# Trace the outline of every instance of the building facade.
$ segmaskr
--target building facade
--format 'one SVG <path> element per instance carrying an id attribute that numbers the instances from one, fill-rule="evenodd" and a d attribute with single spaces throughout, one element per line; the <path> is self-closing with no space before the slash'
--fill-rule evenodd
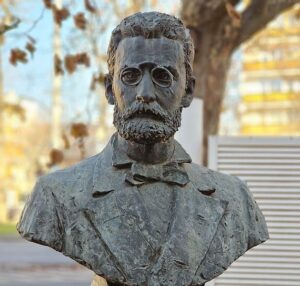
<path id="1" fill-rule="evenodd" d="M 240 90 L 241 100 L 238 106 L 238 111 L 240 119 L 240 134 L 245 135 L 300 135 L 300 23 L 299 6 L 283 14 L 268 25 L 268 27 L 259 33 L 242 48 L 242 70 L 240 78 Z"/>

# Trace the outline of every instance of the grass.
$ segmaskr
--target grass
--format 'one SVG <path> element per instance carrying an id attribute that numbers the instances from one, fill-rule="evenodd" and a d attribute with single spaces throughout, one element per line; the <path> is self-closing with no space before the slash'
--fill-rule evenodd
<path id="1" fill-rule="evenodd" d="M 0 236 L 9 235 L 17 235 L 17 232 L 15 224 L 0 224 Z"/>

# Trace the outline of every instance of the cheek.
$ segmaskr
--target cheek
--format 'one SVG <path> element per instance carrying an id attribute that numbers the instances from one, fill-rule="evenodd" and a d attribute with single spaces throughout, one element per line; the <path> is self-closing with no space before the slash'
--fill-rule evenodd
<path id="1" fill-rule="evenodd" d="M 166 89 L 162 89 L 158 90 L 159 98 L 160 103 L 163 107 L 173 111 L 174 110 L 178 109 L 181 105 L 182 98 L 184 95 L 185 91 L 184 89 L 179 87 L 178 84 L 174 84 L 171 88 Z"/>
<path id="2" fill-rule="evenodd" d="M 124 100 L 122 95 L 122 91 L 121 87 L 117 84 L 114 84 L 113 87 L 113 91 L 115 98 L 115 100 L 116 104 L 120 110 L 124 110 Z"/>
<path id="3" fill-rule="evenodd" d="M 123 110 L 130 106 L 130 104 L 134 101 L 135 97 L 134 95 L 135 93 L 134 88 L 126 86 L 120 81 L 115 81 L 115 83 L 113 86 L 113 90 L 115 97 L 115 99 L 120 110 L 124 111 Z"/>

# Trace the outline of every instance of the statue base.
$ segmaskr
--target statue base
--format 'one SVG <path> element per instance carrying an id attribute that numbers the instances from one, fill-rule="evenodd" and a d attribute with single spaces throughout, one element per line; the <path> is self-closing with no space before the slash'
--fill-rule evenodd
<path id="1" fill-rule="evenodd" d="M 109 286 L 106 280 L 103 278 L 97 275 L 95 275 L 93 280 L 91 286 Z"/>
<path id="2" fill-rule="evenodd" d="M 107 283 L 107 281 L 103 278 L 97 275 L 95 275 L 93 280 L 91 286 L 115 286 L 116 284 Z M 200 286 L 205 286 L 205 284 L 204 284 Z"/>

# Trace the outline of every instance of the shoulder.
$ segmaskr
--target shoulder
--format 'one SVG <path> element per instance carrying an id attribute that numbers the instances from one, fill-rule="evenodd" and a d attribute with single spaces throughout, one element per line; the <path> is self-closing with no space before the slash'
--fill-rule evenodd
<path id="1" fill-rule="evenodd" d="M 211 196 L 228 202 L 226 212 L 232 219 L 235 225 L 242 224 L 244 230 L 248 235 L 248 240 L 247 245 L 248 249 L 253 247 L 267 240 L 269 236 L 264 216 L 254 198 L 246 183 L 238 177 L 216 171 L 194 164 L 189 164 L 188 168 L 188 172 L 192 182 L 197 186 L 205 184 L 211 189 L 215 191 Z"/>
<path id="2" fill-rule="evenodd" d="M 63 246 L 63 239 L 68 219 L 72 216 L 77 216 L 77 211 L 80 207 L 86 195 L 82 190 L 88 190 L 92 184 L 96 165 L 99 165 L 100 169 L 105 168 L 105 161 L 103 152 L 100 153 L 68 168 L 50 173 L 39 178 L 31 194 L 28 199 L 24 208 L 19 222 L 17 228 L 21 236 L 31 241 L 47 245 L 57 250 L 61 251 Z"/>
<path id="3" fill-rule="evenodd" d="M 192 163 L 189 164 L 185 164 L 185 167 L 188 173 L 190 180 L 197 186 L 207 186 L 208 188 L 216 190 L 215 196 L 225 197 L 238 196 L 244 196 L 247 194 L 248 190 L 244 181 L 235 176 L 212 170 L 203 166 Z"/>
<path id="4" fill-rule="evenodd" d="M 96 155 L 79 162 L 67 168 L 62 169 L 51 172 L 49 174 L 41 176 L 40 181 L 43 183 L 51 182 L 53 184 L 59 183 L 62 181 L 66 181 L 74 179 L 79 176 L 84 175 L 88 175 L 92 172 L 95 165 L 98 159 L 101 159 L 101 153 L 100 153 Z"/>
<path id="5" fill-rule="evenodd" d="M 263 233 L 262 236 L 267 237 L 265 220 L 260 209 L 246 183 L 238 177 L 212 170 L 196 164 L 187 164 L 186 168 L 188 171 L 189 176 L 193 184 L 198 188 L 205 188 L 210 191 L 208 194 L 215 198 L 229 202 L 228 203 L 227 212 L 231 213 L 238 217 L 250 227 L 250 228 L 256 225 L 262 226 L 261 232 Z"/>
<path id="6" fill-rule="evenodd" d="M 92 180 L 95 166 L 100 159 L 101 162 L 102 156 L 102 152 L 92 157 L 86 159 L 70 167 L 63 169 L 54 171 L 40 177 L 37 184 L 41 189 L 51 189 L 52 192 L 58 195 L 62 195 L 66 192 L 71 192 L 79 188 L 83 187 Z"/>
<path id="7" fill-rule="evenodd" d="M 245 182 L 238 177 L 210 169 L 193 163 L 189 164 L 186 164 L 185 168 L 188 172 L 190 179 L 197 187 L 202 186 L 206 187 L 211 190 L 215 190 L 213 196 L 217 198 L 229 201 L 231 206 L 233 204 L 241 206 L 241 205 L 255 202 L 253 197 Z"/>

